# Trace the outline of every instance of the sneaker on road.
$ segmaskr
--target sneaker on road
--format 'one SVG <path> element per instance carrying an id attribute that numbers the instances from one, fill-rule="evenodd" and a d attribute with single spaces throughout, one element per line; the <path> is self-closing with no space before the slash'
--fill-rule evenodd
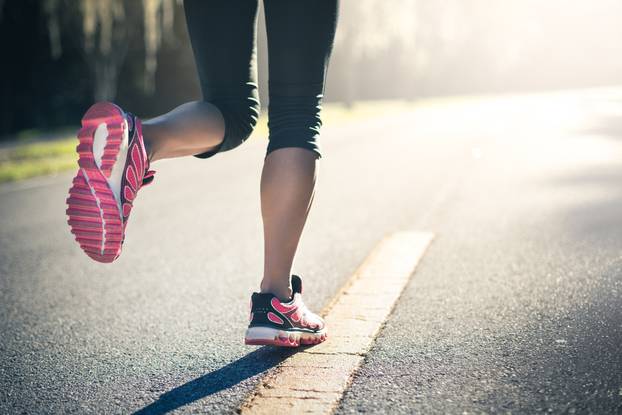
<path id="1" fill-rule="evenodd" d="M 323 342 L 327 336 L 326 326 L 322 318 L 308 310 L 302 299 L 302 282 L 300 277 L 293 275 L 291 280 L 293 296 L 289 302 L 282 302 L 274 295 L 267 293 L 253 293 L 251 299 L 251 306 L 250 323 L 245 336 L 245 345 L 268 345 L 290 347 L 297 347 L 301 345 L 317 344 Z"/>
<path id="2" fill-rule="evenodd" d="M 149 163 L 143 139 L 140 120 L 131 114 L 123 112 L 118 106 L 108 102 L 95 103 L 82 117 L 82 127 L 78 133 L 79 143 L 77 147 L 79 168 L 69 192 L 66 212 L 71 230 L 80 246 L 87 255 L 96 261 L 108 263 L 113 261 L 120 255 L 126 227 L 136 194 L 142 186 L 152 182 L 155 172 L 149 169 Z"/>

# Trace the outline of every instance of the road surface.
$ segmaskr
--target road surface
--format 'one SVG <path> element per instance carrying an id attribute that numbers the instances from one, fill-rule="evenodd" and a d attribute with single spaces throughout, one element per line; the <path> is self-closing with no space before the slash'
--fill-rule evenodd
<path id="1" fill-rule="evenodd" d="M 376 413 L 620 413 L 622 409 L 622 88 L 611 88 L 527 95 L 432 101 L 415 109 L 324 128 L 321 167 L 315 203 L 295 263 L 295 271 L 305 278 L 305 301 L 316 310 L 327 304 L 378 241 L 395 230 L 433 231 L 436 236 L 336 411 L 341 414 L 361 412 Z M 76 247 L 65 223 L 64 204 L 70 174 L 0 186 L 0 413 L 99 413 L 234 412 L 258 384 L 262 376 L 292 352 L 243 346 L 250 292 L 258 286 L 263 261 L 258 186 L 266 141 L 254 138 L 239 149 L 207 160 L 189 158 L 159 162 L 154 184 L 142 190 L 132 214 L 122 257 L 112 265 L 94 264 Z"/>

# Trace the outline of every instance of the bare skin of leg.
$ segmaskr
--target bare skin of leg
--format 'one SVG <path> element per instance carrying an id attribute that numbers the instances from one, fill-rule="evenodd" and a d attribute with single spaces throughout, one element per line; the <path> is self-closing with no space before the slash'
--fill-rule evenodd
<path id="1" fill-rule="evenodd" d="M 264 273 L 260 288 L 261 292 L 273 294 L 283 301 L 290 300 L 292 293 L 290 279 L 292 264 L 301 235 L 313 201 L 318 163 L 316 154 L 309 150 L 301 148 L 282 148 L 273 151 L 266 157 L 263 168 L 260 187 L 261 199 L 261 207 L 264 230 Z"/>
<path id="2" fill-rule="evenodd" d="M 318 162 L 316 154 L 310 150 L 299 148 L 282 148 L 272 152 L 266 157 L 262 173 L 260 189 L 261 197 L 261 206 L 264 228 L 264 273 L 260 288 L 262 292 L 269 292 L 284 300 L 290 299 L 292 293 L 290 282 L 291 269 L 296 250 L 313 200 Z M 218 108 L 208 102 L 191 102 L 180 106 L 166 114 L 143 122 L 143 133 L 150 163 L 162 159 L 192 155 L 215 149 L 223 140 L 225 127 L 223 118 Z"/>
<path id="3" fill-rule="evenodd" d="M 225 128 L 223 116 L 217 107 L 207 102 L 196 101 L 184 104 L 174 109 L 168 113 L 143 122 L 142 125 L 145 144 L 150 162 L 162 159 L 186 156 L 198 154 L 215 149 L 224 139 Z"/>

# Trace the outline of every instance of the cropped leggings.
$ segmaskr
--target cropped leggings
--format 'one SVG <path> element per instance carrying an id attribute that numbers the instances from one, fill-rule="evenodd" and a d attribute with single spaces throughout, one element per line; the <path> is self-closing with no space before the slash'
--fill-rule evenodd
<path id="1" fill-rule="evenodd" d="M 268 46 L 269 72 L 269 142 L 266 155 L 279 148 L 296 147 L 309 149 L 321 157 L 319 142 L 320 112 L 327 66 L 333 43 L 337 20 L 338 0 L 264 0 Z M 221 111 L 225 122 L 225 134 L 223 142 L 214 150 L 196 155 L 200 158 L 210 157 L 219 152 L 230 150 L 242 144 L 250 135 L 257 122 L 260 106 L 257 90 L 256 31 L 258 0 L 185 0 L 184 5 L 188 30 L 192 45 L 204 100 L 213 104 Z"/>

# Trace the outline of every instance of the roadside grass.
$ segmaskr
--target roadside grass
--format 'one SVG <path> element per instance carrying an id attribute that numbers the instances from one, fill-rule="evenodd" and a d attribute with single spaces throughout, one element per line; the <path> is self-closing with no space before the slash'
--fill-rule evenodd
<path id="1" fill-rule="evenodd" d="M 33 177 L 59 173 L 73 168 L 77 169 L 77 156 L 75 149 L 78 142 L 75 136 L 70 135 L 66 137 L 47 141 L 39 141 L 19 143 L 0 149 L 0 183 L 4 182 L 17 181 Z M 404 111 L 411 111 L 422 102 L 412 101 L 365 101 L 357 102 L 348 107 L 338 103 L 327 103 L 323 105 L 322 115 L 323 125 L 337 125 L 355 121 L 367 117 L 374 117 Z M 264 139 L 268 136 L 267 115 L 262 113 L 251 139 Z"/>
<path id="2" fill-rule="evenodd" d="M 16 181 L 38 176 L 57 173 L 73 168 L 77 168 L 77 155 L 75 151 L 77 140 L 75 137 L 69 137 L 56 140 L 21 144 L 0 151 L 0 182 Z"/>

